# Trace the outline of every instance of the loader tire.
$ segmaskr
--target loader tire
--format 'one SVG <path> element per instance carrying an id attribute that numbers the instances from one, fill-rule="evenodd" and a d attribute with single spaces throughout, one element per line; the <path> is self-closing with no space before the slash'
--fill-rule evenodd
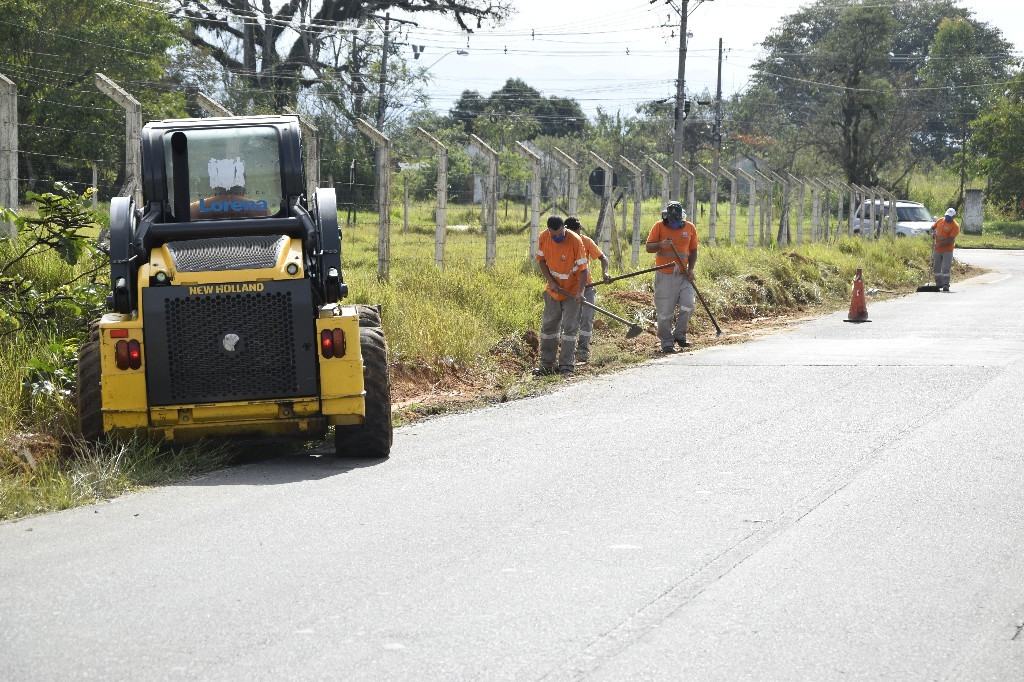
<path id="1" fill-rule="evenodd" d="M 376 327 L 380 327 L 382 323 L 379 308 L 378 306 L 374 306 L 362 304 L 357 304 L 356 307 L 359 318 L 359 326 L 369 328 Z"/>
<path id="2" fill-rule="evenodd" d="M 335 426 L 335 444 L 336 456 L 340 458 L 364 458 L 383 459 L 389 456 L 393 435 L 391 412 L 390 387 L 386 345 L 382 330 L 378 327 L 361 327 L 360 332 L 360 346 L 362 355 L 365 397 L 365 421 L 362 425 Z"/>
<path id="3" fill-rule="evenodd" d="M 79 432 L 83 439 L 90 441 L 99 440 L 103 435 L 101 379 L 101 361 L 98 323 L 90 326 L 89 340 L 80 346 L 77 370 L 77 392 L 76 397 L 78 425 Z"/>

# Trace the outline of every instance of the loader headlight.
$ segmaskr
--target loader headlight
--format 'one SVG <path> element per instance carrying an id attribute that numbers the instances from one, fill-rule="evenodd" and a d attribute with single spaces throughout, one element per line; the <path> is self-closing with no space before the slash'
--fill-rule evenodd
<path id="1" fill-rule="evenodd" d="M 286 267 L 286 271 L 289 275 L 294 276 L 299 272 L 299 266 L 295 263 L 289 263 Z"/>
<path id="2" fill-rule="evenodd" d="M 168 277 L 165 271 L 158 271 L 155 275 L 155 279 L 158 284 L 166 284 L 168 280 Z"/>

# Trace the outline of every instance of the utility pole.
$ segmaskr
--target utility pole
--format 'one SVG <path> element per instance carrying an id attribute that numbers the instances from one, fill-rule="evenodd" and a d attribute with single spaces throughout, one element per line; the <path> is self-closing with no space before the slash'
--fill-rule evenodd
<path id="1" fill-rule="evenodd" d="M 383 134 L 386 108 L 385 95 L 387 72 L 387 65 L 389 42 L 390 13 L 386 13 L 384 20 L 380 78 L 378 96 L 376 122 L 376 130 Z M 374 151 L 375 172 L 378 178 L 382 177 L 384 173 L 388 173 L 390 169 L 382 167 L 382 145 L 377 144 Z M 385 272 L 385 280 L 388 273 Z"/>
<path id="2" fill-rule="evenodd" d="M 387 104 L 386 100 L 387 70 L 390 36 L 390 28 L 391 20 L 389 11 L 383 18 L 376 15 L 369 15 L 373 18 L 384 20 L 381 61 L 381 70 L 379 83 L 376 122 L 376 129 L 383 134 Z M 387 169 L 381 167 L 382 148 L 379 144 L 375 150 L 375 170 L 379 178 Z M 416 25 L 415 22 L 397 19 L 395 23 Z"/>
<path id="3" fill-rule="evenodd" d="M 377 107 L 376 125 L 377 131 L 383 131 L 385 112 L 385 93 L 387 73 L 387 65 L 390 30 L 390 13 L 386 13 L 384 19 L 383 40 L 381 62 L 381 69 Z"/>
<path id="4" fill-rule="evenodd" d="M 670 6 L 680 14 L 678 67 L 674 116 L 674 129 L 671 197 L 676 200 L 680 200 L 680 177 L 679 168 L 682 163 L 683 142 L 684 134 L 684 123 L 688 115 L 688 104 L 685 99 L 685 64 L 687 48 L 687 23 L 690 0 L 680 0 L 682 7 L 676 7 L 673 0 L 665 0 Z M 705 2 L 711 0 L 694 0 L 694 10 Z M 650 4 L 654 4 L 658 0 L 650 0 Z"/>
<path id="5" fill-rule="evenodd" d="M 720 37 L 719 42 L 717 84 L 715 107 L 715 125 L 713 131 L 713 140 L 714 146 L 713 165 L 711 183 L 711 205 L 709 215 L 710 240 L 714 244 L 716 237 L 717 216 L 718 208 L 718 180 L 720 173 L 720 169 L 722 110 L 722 73 L 723 51 L 723 41 Z"/>
<path id="6" fill-rule="evenodd" d="M 672 198 L 680 201 L 680 174 L 678 164 L 682 163 L 684 124 L 687 114 L 685 110 L 685 70 L 688 8 L 689 0 L 681 0 L 680 27 L 676 97 L 674 113 L 674 117 L 673 164 Z"/>

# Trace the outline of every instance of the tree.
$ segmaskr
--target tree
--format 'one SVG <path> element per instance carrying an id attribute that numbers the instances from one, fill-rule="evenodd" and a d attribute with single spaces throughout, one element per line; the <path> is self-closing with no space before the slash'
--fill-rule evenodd
<path id="1" fill-rule="evenodd" d="M 467 20 L 475 20 L 478 28 L 484 20 L 499 22 L 510 13 L 508 0 L 377 0 L 369 3 L 356 0 L 290 0 L 272 3 L 268 0 L 176 0 L 176 14 L 186 21 L 185 37 L 193 45 L 207 53 L 249 91 L 255 105 L 279 111 L 286 106 L 295 106 L 299 91 L 316 85 L 343 112 L 350 116 L 361 114 L 362 100 L 368 89 L 366 75 L 370 69 L 371 55 L 382 54 L 381 46 L 370 43 L 362 44 L 360 34 L 353 29 L 383 12 L 398 11 L 410 14 L 439 14 L 451 16 L 461 28 L 470 31 Z"/>
<path id="2" fill-rule="evenodd" d="M 465 90 L 458 99 L 449 113 L 452 119 L 460 123 L 467 134 L 475 133 L 474 123 L 476 118 L 484 113 L 487 106 L 486 99 L 482 97 L 478 91 L 472 90 Z"/>
<path id="3" fill-rule="evenodd" d="M 748 125 L 775 138 L 783 136 L 782 128 L 799 128 L 791 150 L 808 144 L 829 164 L 842 169 L 852 183 L 878 184 L 884 171 L 890 174 L 888 184 L 895 184 L 924 153 L 943 149 L 948 156 L 948 144 L 938 144 L 944 130 L 959 126 L 946 108 L 930 109 L 922 90 L 922 68 L 943 18 L 960 18 L 974 28 L 976 39 L 972 53 L 990 55 L 988 83 L 1004 69 L 1008 46 L 997 30 L 973 19 L 970 11 L 957 6 L 952 0 L 914 0 L 886 5 L 864 2 L 851 4 L 843 0 L 819 0 L 784 19 L 764 41 L 765 56 L 756 66 L 755 84 L 743 99 Z"/>
<path id="4" fill-rule="evenodd" d="M 558 137 L 583 133 L 588 128 L 588 120 L 576 100 L 554 96 L 546 97 L 520 79 L 510 79 L 501 87 L 485 99 L 476 91 L 466 90 L 450 111 L 452 118 L 462 122 L 468 134 L 476 132 L 482 127 L 498 127 L 504 130 L 514 130 L 521 140 L 529 140 L 539 135 Z"/>
<path id="5" fill-rule="evenodd" d="M 816 4 L 786 18 L 781 28 L 769 36 L 764 43 L 768 56 L 757 65 L 756 85 L 751 96 L 772 98 L 782 122 L 790 126 L 799 126 L 812 147 L 841 169 L 851 183 L 876 185 L 883 166 L 897 163 L 908 151 L 907 141 L 916 128 L 913 101 L 902 89 L 908 75 L 890 70 L 890 57 L 898 27 L 890 7 L 864 4 L 848 5 L 830 0 L 820 0 Z"/>
<path id="6" fill-rule="evenodd" d="M 114 79 L 140 100 L 147 118 L 163 118 L 183 113 L 184 98 L 161 81 L 169 59 L 168 50 L 179 41 L 177 27 L 165 14 L 114 0 L 0 0 L 4 20 L 0 25 L 0 70 L 17 83 L 19 96 L 20 148 L 20 173 L 31 190 L 39 179 L 64 180 L 82 185 L 91 181 L 91 161 L 98 160 L 105 169 L 120 168 L 117 186 L 123 177 L 124 145 L 124 111 L 94 88 L 94 73 L 101 72 Z"/>
<path id="7" fill-rule="evenodd" d="M 995 75 L 1005 80 L 1005 74 L 999 75 L 999 70 L 994 71 L 993 64 L 1005 66 L 1006 60 L 999 55 L 982 55 L 977 53 L 975 26 L 963 18 L 943 19 L 929 53 L 928 62 L 921 71 L 921 83 L 928 88 L 926 100 L 931 104 L 930 110 L 946 114 L 931 120 L 927 130 L 930 141 L 946 150 L 958 148 L 960 175 L 959 195 L 954 205 L 959 209 L 963 204 L 966 179 L 968 136 L 970 131 L 970 122 L 976 119 L 992 93 L 991 84 Z"/>
<path id="8" fill-rule="evenodd" d="M 1011 208 L 1019 215 L 1024 188 L 1024 71 L 1016 76 L 1003 95 L 990 104 L 971 125 L 973 146 L 977 158 L 975 162 L 979 170 L 987 174 L 989 183 L 987 193 L 990 198 Z"/>

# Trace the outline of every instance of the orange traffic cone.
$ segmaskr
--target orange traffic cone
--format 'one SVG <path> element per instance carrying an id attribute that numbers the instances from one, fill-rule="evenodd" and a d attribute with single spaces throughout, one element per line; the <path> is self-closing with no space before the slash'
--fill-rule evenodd
<path id="1" fill-rule="evenodd" d="M 855 279 L 853 283 L 853 288 L 848 316 L 847 322 L 869 322 L 862 277 L 862 269 L 857 269 Z"/>

